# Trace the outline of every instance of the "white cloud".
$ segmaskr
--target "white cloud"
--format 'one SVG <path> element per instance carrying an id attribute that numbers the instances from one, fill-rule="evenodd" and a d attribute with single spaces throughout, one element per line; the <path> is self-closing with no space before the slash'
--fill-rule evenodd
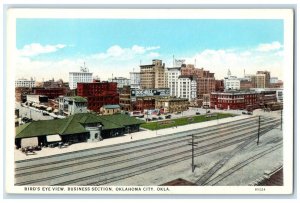
<path id="1" fill-rule="evenodd" d="M 246 74 L 255 74 L 259 70 L 267 70 L 271 71 L 271 75 L 276 76 L 282 78 L 283 70 L 283 57 L 280 52 L 260 52 L 254 51 L 257 49 L 247 50 L 238 50 L 238 49 L 234 51 L 230 50 L 217 50 L 207 49 L 191 57 L 186 57 L 186 63 L 194 64 L 196 58 L 196 67 L 202 67 L 207 70 L 214 73 L 217 79 L 221 79 L 226 75 L 229 68 L 232 74 L 239 77 L 242 77 L 245 69 Z"/>
<path id="2" fill-rule="evenodd" d="M 114 45 L 110 47 L 104 52 L 93 54 L 91 57 L 95 59 L 99 59 L 106 60 L 110 58 L 112 59 L 113 58 L 116 60 L 128 60 L 133 59 L 136 57 L 142 56 L 149 53 L 149 51 L 158 49 L 160 48 L 159 46 L 145 47 L 137 45 L 133 45 L 132 47 L 128 48 L 127 47 L 123 48 L 121 46 L 117 45 Z M 159 55 L 159 53 L 154 52 L 157 54 Z M 151 53 L 152 53 L 151 51 L 150 55 L 151 57 Z"/>
<path id="3" fill-rule="evenodd" d="M 16 58 L 16 78 L 23 77 L 36 77 L 38 80 L 55 78 L 56 79 L 61 78 L 68 81 L 68 73 L 72 71 L 79 71 L 85 60 L 87 66 L 94 76 L 98 75 L 102 81 L 113 75 L 116 76 L 120 76 L 129 77 L 129 72 L 135 69 L 135 71 L 139 70 L 140 60 L 142 60 L 142 64 L 150 64 L 152 59 L 158 58 L 163 60 L 167 67 L 171 67 L 173 65 L 172 56 L 164 58 L 160 53 L 154 50 L 161 49 L 157 46 L 142 47 L 144 46 L 134 45 L 130 47 L 122 47 L 118 45 L 113 45 L 103 52 L 91 55 L 54 61 L 52 60 L 34 60 L 29 57 L 20 57 Z M 194 64 L 196 58 L 196 67 L 201 68 L 201 67 L 214 73 L 217 79 L 221 79 L 227 74 L 227 70 L 230 69 L 232 74 L 242 78 L 245 69 L 247 74 L 255 74 L 257 70 L 267 70 L 271 71 L 271 76 L 276 76 L 282 79 L 283 71 L 283 54 L 282 49 L 271 52 L 261 52 L 256 50 L 260 45 L 250 49 L 225 49 L 218 49 L 220 50 L 208 49 L 192 55 L 179 58 L 182 59 L 186 59 L 186 63 L 190 63 Z"/>
<path id="4" fill-rule="evenodd" d="M 44 46 L 38 43 L 31 43 L 33 44 L 25 45 L 22 49 L 18 50 L 17 49 L 17 54 L 22 57 L 29 57 L 36 56 L 42 54 L 55 52 L 67 46 L 63 44 L 51 45 L 44 45 Z"/>
<path id="5" fill-rule="evenodd" d="M 281 49 L 283 46 L 279 43 L 281 42 L 276 41 L 271 43 L 261 44 L 259 45 L 256 50 L 262 52 L 267 52 Z"/>
<path id="6" fill-rule="evenodd" d="M 98 75 L 100 79 L 105 80 L 113 74 L 115 76 L 122 76 L 129 77 L 129 71 L 133 71 L 133 67 L 137 71 L 139 67 L 140 59 L 150 64 L 152 59 L 161 55 L 157 52 L 152 52 L 152 50 L 156 50 L 160 48 L 159 46 L 153 46 L 145 47 L 137 45 L 134 45 L 130 47 L 122 47 L 118 45 L 113 45 L 103 52 L 97 53 L 91 55 L 74 58 L 70 58 L 62 60 L 50 60 L 52 59 L 37 60 L 28 56 L 33 56 L 33 54 L 17 54 L 16 63 L 16 78 L 24 77 L 28 78 L 35 77 L 39 80 L 46 79 L 44 80 L 50 79 L 53 77 L 56 79 L 61 78 L 64 80 L 68 81 L 68 73 L 72 71 L 79 71 L 85 60 L 88 68 L 94 75 Z M 63 45 L 56 45 L 51 49 L 47 49 L 48 51 L 61 48 Z M 26 47 L 35 47 L 29 45 Z M 42 48 L 38 49 L 42 50 Z"/>

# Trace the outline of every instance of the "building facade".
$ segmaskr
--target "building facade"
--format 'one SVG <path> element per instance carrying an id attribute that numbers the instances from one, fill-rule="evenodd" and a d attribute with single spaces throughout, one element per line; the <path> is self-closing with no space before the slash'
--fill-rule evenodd
<path id="1" fill-rule="evenodd" d="M 99 112 L 101 107 L 104 105 L 115 104 L 119 104 L 119 94 L 117 91 L 117 83 L 113 82 L 102 82 L 98 83 L 78 83 L 77 86 L 77 95 L 83 97 L 87 98 L 88 102 L 88 109 L 97 112 Z"/>
<path id="2" fill-rule="evenodd" d="M 48 97 L 44 95 L 36 95 L 28 94 L 26 97 L 27 102 L 34 104 L 48 103 Z"/>
<path id="3" fill-rule="evenodd" d="M 236 76 L 232 76 L 230 70 L 228 70 L 227 78 L 226 76 L 224 79 L 224 85 L 225 91 L 232 90 L 239 90 L 240 88 L 240 81 Z"/>
<path id="4" fill-rule="evenodd" d="M 260 91 L 256 90 L 257 91 L 250 90 L 252 91 L 235 91 L 219 92 L 215 92 L 211 93 L 210 98 L 210 107 L 212 108 L 223 109 L 244 109 L 251 110 L 259 108 L 264 108 L 268 103 L 277 102 L 276 91 L 268 91 L 264 90 Z"/>
<path id="5" fill-rule="evenodd" d="M 111 115 L 116 114 L 121 112 L 120 105 L 105 105 L 101 107 L 100 110 L 100 114 L 105 115 Z"/>
<path id="6" fill-rule="evenodd" d="M 110 82 L 114 82 L 117 83 L 117 88 L 123 88 L 123 86 L 129 86 L 130 84 L 130 79 L 123 77 L 115 77 L 111 79 L 109 79 Z"/>
<path id="7" fill-rule="evenodd" d="M 263 88 L 268 88 L 270 85 L 270 78 L 271 80 L 270 72 L 268 71 L 257 71 L 257 75 L 262 75 L 260 74 L 265 75 L 265 83 L 264 81 L 265 87 Z M 256 87 L 259 88 L 261 87 Z"/>
<path id="8" fill-rule="evenodd" d="M 26 96 L 29 94 L 31 94 L 32 89 L 28 87 L 16 87 L 15 90 L 15 98 L 16 102 L 20 102 L 22 103 L 26 102 Z"/>
<path id="9" fill-rule="evenodd" d="M 58 97 L 66 94 L 67 93 L 67 89 L 63 87 L 58 87 L 60 88 L 32 88 L 32 93 L 38 95 L 44 95 L 48 96 L 49 99 L 53 99 L 58 98 Z"/>
<path id="10" fill-rule="evenodd" d="M 170 113 L 186 111 L 187 110 L 189 106 L 189 102 L 188 99 L 180 98 L 172 98 L 168 97 L 170 98 L 160 98 L 156 99 L 155 104 L 155 108 L 158 109 L 162 110 L 163 113 Z"/>
<path id="11" fill-rule="evenodd" d="M 187 101 L 192 101 L 196 99 L 197 97 L 197 85 L 196 78 L 193 76 L 181 75 L 183 76 L 179 76 L 178 81 L 177 93 L 178 92 L 176 95 L 177 96 L 180 98 L 185 98 L 189 100 Z"/>
<path id="12" fill-rule="evenodd" d="M 253 82 L 251 81 L 245 80 L 241 80 L 240 83 L 240 90 L 251 90 L 249 89 L 254 88 Z"/>
<path id="13" fill-rule="evenodd" d="M 63 115 L 61 116 L 68 115 L 68 116 L 73 115 L 79 113 L 87 113 L 87 99 L 77 96 L 72 97 L 68 97 L 60 96 L 58 100 L 58 111 L 59 115 Z"/>
<path id="14" fill-rule="evenodd" d="M 144 112 L 146 110 L 150 110 L 155 109 L 155 102 L 156 98 L 153 96 L 145 96 L 143 97 L 136 97 L 132 103 L 132 107 L 134 111 L 139 111 Z"/>
<path id="15" fill-rule="evenodd" d="M 210 73 L 209 71 L 205 70 L 202 67 L 201 69 L 197 68 L 192 64 L 183 64 L 181 70 L 181 75 L 185 75 L 188 76 L 192 75 L 196 77 L 197 89 L 197 97 L 198 105 L 201 106 L 202 106 L 203 99 L 203 95 L 206 94 L 210 94 L 210 93 L 215 91 L 216 85 L 215 79 L 214 77 L 214 73 Z"/>
<path id="16" fill-rule="evenodd" d="M 165 64 L 160 60 L 154 59 L 156 60 L 152 60 L 152 64 L 146 65 L 141 65 L 140 68 L 140 75 L 141 87 L 142 89 L 153 88 L 162 88 L 167 87 L 166 78 L 165 68 Z"/>
<path id="17" fill-rule="evenodd" d="M 178 79 L 181 74 L 181 67 L 170 67 L 172 68 L 167 68 L 167 76 L 168 88 L 170 88 L 170 96 L 178 96 Z"/>
<path id="18" fill-rule="evenodd" d="M 266 88 L 266 78 L 265 74 L 256 74 L 255 83 L 255 88 Z"/>
<path id="19" fill-rule="evenodd" d="M 131 95 L 131 86 L 125 86 L 120 90 L 119 103 L 121 110 L 128 111 L 132 111 L 131 100 L 130 93 Z"/>
<path id="20" fill-rule="evenodd" d="M 30 88 L 35 87 L 35 79 L 34 81 L 32 77 L 30 80 L 24 79 L 26 78 L 22 78 L 15 81 L 15 87 L 26 87 Z"/>
<path id="21" fill-rule="evenodd" d="M 141 76 L 140 72 L 130 72 L 130 84 L 131 88 L 133 88 L 140 89 L 141 87 Z"/>
<path id="22" fill-rule="evenodd" d="M 253 106 L 257 104 L 257 102 L 258 98 L 256 93 L 254 92 L 244 92 L 234 91 L 231 91 L 227 92 L 212 92 L 210 96 L 210 106 L 211 108 L 222 109 L 245 109 L 249 106 Z"/>
<path id="23" fill-rule="evenodd" d="M 215 91 L 219 92 L 223 92 L 224 90 L 224 80 L 215 80 Z"/>
<path id="24" fill-rule="evenodd" d="M 84 67 L 81 67 L 81 71 L 79 72 L 69 72 L 69 86 L 71 90 L 76 89 L 77 87 L 77 83 L 92 83 L 93 81 L 93 73 L 90 73 L 86 67 L 85 68 L 85 64 Z"/>

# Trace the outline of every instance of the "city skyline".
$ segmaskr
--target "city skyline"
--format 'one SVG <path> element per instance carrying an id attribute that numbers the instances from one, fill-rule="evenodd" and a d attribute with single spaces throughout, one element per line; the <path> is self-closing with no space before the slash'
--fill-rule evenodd
<path id="1" fill-rule="evenodd" d="M 160 59 L 169 67 L 173 67 L 173 56 L 177 59 L 185 59 L 186 63 L 195 64 L 197 68 L 203 68 L 215 74 L 216 79 L 223 79 L 226 75 L 229 68 L 232 74 L 239 77 L 243 76 L 245 70 L 246 74 L 254 74 L 259 70 L 266 70 L 271 72 L 271 77 L 277 77 L 283 80 L 283 20 L 186 20 L 156 20 L 84 19 L 17 19 L 17 32 L 16 79 L 33 77 L 40 81 L 54 78 L 68 81 L 69 72 L 79 71 L 85 61 L 92 75 L 104 80 L 112 76 L 129 78 L 129 71 L 139 71 L 139 64 L 151 64 L 152 59 Z"/>

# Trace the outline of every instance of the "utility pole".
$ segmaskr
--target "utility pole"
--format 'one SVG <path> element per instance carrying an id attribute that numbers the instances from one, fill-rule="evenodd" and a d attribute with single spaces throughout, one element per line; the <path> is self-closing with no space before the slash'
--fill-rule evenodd
<path id="1" fill-rule="evenodd" d="M 192 137 L 192 142 L 191 142 L 187 145 L 192 145 L 192 171 L 193 173 L 195 169 L 194 158 L 194 146 L 195 146 L 198 144 L 194 142 L 194 135 L 193 134 L 191 135 L 187 135 Z"/>
<path id="2" fill-rule="evenodd" d="M 258 129 L 258 133 L 257 142 L 257 146 L 259 144 L 260 130 L 260 116 L 259 116 Z"/>
<path id="3" fill-rule="evenodd" d="M 282 115 L 283 117 L 282 113 L 283 115 L 283 110 L 281 108 L 281 132 L 282 130 L 282 126 L 283 122 Z"/>

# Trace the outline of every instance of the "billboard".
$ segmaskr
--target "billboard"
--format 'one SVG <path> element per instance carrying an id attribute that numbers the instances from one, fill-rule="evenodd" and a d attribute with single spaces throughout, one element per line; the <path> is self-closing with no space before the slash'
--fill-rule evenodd
<path id="1" fill-rule="evenodd" d="M 131 99 L 132 97 L 136 97 L 153 96 L 170 96 L 170 89 L 168 88 L 158 88 L 156 89 L 131 89 Z"/>

